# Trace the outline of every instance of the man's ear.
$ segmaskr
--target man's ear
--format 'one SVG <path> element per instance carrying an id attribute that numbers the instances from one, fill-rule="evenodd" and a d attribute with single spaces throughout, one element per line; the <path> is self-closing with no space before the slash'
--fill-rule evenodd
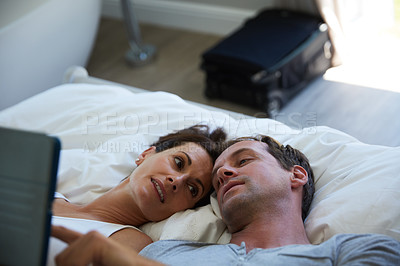
<path id="1" fill-rule="evenodd" d="M 307 183 L 308 179 L 308 175 L 306 170 L 302 167 L 298 165 L 295 165 L 292 170 L 292 174 L 291 181 L 292 188 L 296 188 L 304 186 Z"/>
<path id="2" fill-rule="evenodd" d="M 136 165 L 138 166 L 148 157 L 156 153 L 156 148 L 155 146 L 151 146 L 151 147 L 142 152 L 139 156 L 135 161 Z"/>

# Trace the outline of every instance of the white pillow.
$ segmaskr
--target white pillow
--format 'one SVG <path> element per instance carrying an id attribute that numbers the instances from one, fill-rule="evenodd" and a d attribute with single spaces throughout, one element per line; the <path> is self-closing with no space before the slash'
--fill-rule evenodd
<path id="1" fill-rule="evenodd" d="M 310 212 L 305 223 L 306 231 L 312 243 L 319 243 L 338 233 L 382 233 L 400 240 L 400 167 L 398 163 L 400 156 L 400 148 L 396 148 L 370 145 L 361 143 L 354 138 L 339 131 L 324 127 L 312 127 L 301 130 L 294 130 L 283 124 L 269 119 L 234 119 L 225 113 L 211 112 L 187 103 L 175 95 L 162 92 L 154 92 L 134 94 L 123 88 L 106 85 L 68 84 L 51 89 L 10 108 L 0 112 L 0 125 L 10 127 L 43 132 L 59 136 L 62 142 L 62 151 L 60 160 L 58 190 L 75 203 L 89 202 L 117 184 L 134 169 L 134 158 L 160 136 L 199 123 L 206 123 L 213 127 L 222 126 L 227 130 L 230 138 L 253 135 L 259 133 L 270 135 L 282 143 L 291 145 L 303 151 L 309 158 L 315 174 L 316 193 Z M 219 209 L 213 197 L 212 204 L 195 210 L 189 210 L 175 214 L 165 221 L 145 224 L 141 228 L 155 240 L 168 238 L 189 239 L 207 242 L 226 243 L 231 239 L 219 217 Z"/>
<path id="2" fill-rule="evenodd" d="M 304 134 L 288 142 L 305 153 L 309 159 L 315 174 L 316 191 L 310 212 L 305 222 L 305 228 L 311 243 L 320 243 L 339 233 L 378 233 L 388 235 L 400 240 L 400 166 L 399 162 L 400 156 L 400 147 L 395 148 L 364 144 L 341 132 L 332 129 L 320 127 L 315 135 Z"/>

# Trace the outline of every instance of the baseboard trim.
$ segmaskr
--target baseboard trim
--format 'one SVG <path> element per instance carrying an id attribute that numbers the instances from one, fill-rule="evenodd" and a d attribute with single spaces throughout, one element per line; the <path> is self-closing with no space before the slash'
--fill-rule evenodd
<path id="1" fill-rule="evenodd" d="M 250 10 L 195 3 L 189 3 L 178 1 L 146 0 L 134 0 L 134 10 L 138 21 L 140 22 L 195 31 L 223 35 L 228 34 L 240 26 L 245 19 L 255 15 L 256 10 Z M 122 14 L 119 0 L 103 0 L 102 16 L 122 19 Z"/>

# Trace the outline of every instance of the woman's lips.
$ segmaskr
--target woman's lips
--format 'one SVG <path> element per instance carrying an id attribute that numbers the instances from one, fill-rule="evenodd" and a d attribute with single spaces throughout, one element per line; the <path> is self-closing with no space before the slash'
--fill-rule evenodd
<path id="1" fill-rule="evenodd" d="M 162 184 L 159 180 L 153 179 L 151 179 L 151 183 L 152 182 L 155 189 L 159 196 L 161 203 L 164 203 L 165 197 L 164 189 Z"/>

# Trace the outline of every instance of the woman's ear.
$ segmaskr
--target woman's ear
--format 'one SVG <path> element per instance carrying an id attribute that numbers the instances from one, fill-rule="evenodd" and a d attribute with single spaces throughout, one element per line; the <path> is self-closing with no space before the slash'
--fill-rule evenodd
<path id="1" fill-rule="evenodd" d="M 136 165 L 139 166 L 147 157 L 152 155 L 156 153 L 156 148 L 155 146 L 151 146 L 151 147 L 142 152 L 139 156 L 135 161 Z"/>
<path id="2" fill-rule="evenodd" d="M 295 165 L 292 170 L 292 174 L 291 181 L 292 188 L 295 188 L 302 187 L 307 183 L 308 179 L 308 175 L 306 170 L 302 167 L 298 165 Z"/>

